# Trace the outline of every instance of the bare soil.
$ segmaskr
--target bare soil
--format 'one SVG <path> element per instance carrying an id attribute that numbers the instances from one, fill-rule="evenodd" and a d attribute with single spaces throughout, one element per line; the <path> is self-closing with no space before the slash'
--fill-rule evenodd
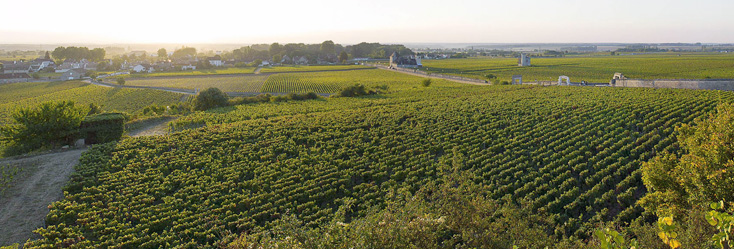
<path id="1" fill-rule="evenodd" d="M 77 164 L 81 154 L 85 149 L 74 150 L 22 158 L 0 159 L 0 164 L 11 164 L 22 168 L 21 172 L 17 175 L 7 190 L 0 194 L 0 246 L 16 243 L 22 244 L 30 238 L 36 238 L 32 231 L 45 225 L 45 218 L 49 211 L 48 205 L 63 198 L 62 188 L 68 181 L 70 174 L 74 171 L 73 167 Z"/>

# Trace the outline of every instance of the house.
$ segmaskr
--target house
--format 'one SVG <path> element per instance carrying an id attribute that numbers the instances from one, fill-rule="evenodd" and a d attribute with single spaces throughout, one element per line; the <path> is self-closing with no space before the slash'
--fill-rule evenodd
<path id="1" fill-rule="evenodd" d="M 393 53 L 390 57 L 390 67 L 395 68 L 418 68 L 422 67 L 422 63 L 420 57 L 414 56 L 416 55 L 406 56 L 402 56 L 397 53 L 398 52 L 393 52 Z"/>
<path id="2" fill-rule="evenodd" d="M 288 55 L 284 55 L 281 60 L 280 63 L 285 64 L 290 64 L 292 63 L 292 59 Z"/>
<path id="3" fill-rule="evenodd" d="M 86 70 L 77 68 L 78 69 L 71 69 L 63 73 L 61 77 L 59 78 L 62 80 L 77 80 L 81 79 L 85 76 Z"/>
<path id="4" fill-rule="evenodd" d="M 137 73 L 146 72 L 150 73 L 154 71 L 153 66 L 152 68 L 150 64 L 138 64 L 136 65 L 131 69 Z"/>
<path id="5" fill-rule="evenodd" d="M 84 69 L 87 70 L 96 71 L 99 64 L 94 62 L 90 62 L 84 65 Z"/>
<path id="6" fill-rule="evenodd" d="M 35 72 L 42 70 L 48 67 L 53 67 L 55 66 L 55 62 L 53 60 L 49 59 L 43 59 L 39 58 L 32 61 L 32 71 Z"/>
<path id="7" fill-rule="evenodd" d="M 219 67 L 224 66 L 224 62 L 221 58 L 221 57 L 217 55 L 218 56 L 208 57 L 207 59 L 210 65 L 217 67 Z"/>
<path id="8" fill-rule="evenodd" d="M 309 64 L 309 60 L 304 56 L 296 56 L 293 61 L 295 65 L 296 64 L 301 65 L 305 65 Z"/>
<path id="9" fill-rule="evenodd" d="M 63 73 L 68 71 L 72 69 L 87 69 L 87 65 L 88 65 L 93 62 L 90 62 L 85 59 L 78 61 L 67 59 L 62 64 L 57 67 L 55 72 L 59 73 Z M 94 69 L 96 69 L 96 63 L 94 63 Z"/>
<path id="10" fill-rule="evenodd" d="M 29 63 L 15 61 L 11 63 L 4 63 L 4 73 L 8 74 L 11 73 L 29 73 L 31 70 L 31 64 Z"/>
<path id="11" fill-rule="evenodd" d="M 191 64 L 187 64 L 189 65 L 181 65 L 181 70 L 196 70 L 196 66 Z"/>
<path id="12" fill-rule="evenodd" d="M 8 83 L 25 82 L 29 81 L 33 78 L 32 77 L 26 73 L 8 73 L 4 74 L 0 74 L 0 83 Z"/>

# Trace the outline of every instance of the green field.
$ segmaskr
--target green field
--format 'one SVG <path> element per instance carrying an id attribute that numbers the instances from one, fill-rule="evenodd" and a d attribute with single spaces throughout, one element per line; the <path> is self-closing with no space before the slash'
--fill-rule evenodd
<path id="1" fill-rule="evenodd" d="M 96 86 L 76 81 L 64 81 L 66 82 L 36 83 L 16 83 L 4 85 L 0 85 L 0 96 L 4 100 L 0 105 L 0 124 L 9 122 L 13 111 L 20 107 L 31 107 L 46 101 L 52 101 L 73 100 L 76 104 L 87 106 L 91 103 L 101 105 L 103 110 L 108 111 L 121 111 L 131 113 L 137 112 L 149 105 L 165 105 L 179 102 L 182 96 L 181 94 L 167 92 L 155 90 L 110 88 L 106 87 Z"/>
<path id="2" fill-rule="evenodd" d="M 243 68 L 232 68 L 210 69 L 194 70 L 184 71 L 162 72 L 145 73 L 141 74 L 136 74 L 124 75 L 123 77 L 127 78 L 156 77 L 184 76 L 201 76 L 208 75 L 231 74 L 253 74 L 255 69 L 254 67 L 247 67 Z"/>
<path id="3" fill-rule="evenodd" d="M 294 72 L 302 72 L 325 71 L 346 70 L 359 69 L 370 68 L 372 67 L 357 65 L 324 65 L 304 66 L 296 65 L 290 66 L 287 65 L 283 66 L 263 67 L 259 73 L 271 73 Z"/>
<path id="4" fill-rule="evenodd" d="M 291 93 L 305 93 L 309 92 L 324 93 L 335 93 L 345 87 L 356 84 L 361 84 L 371 88 L 386 86 L 390 89 L 395 90 L 418 86 L 422 78 L 407 75 L 399 73 L 376 69 L 364 70 L 325 72 L 299 73 L 276 74 L 269 77 L 262 88 L 262 92 Z M 416 84 L 403 84 L 407 82 Z"/>
<path id="5" fill-rule="evenodd" d="M 260 92 L 261 88 L 268 77 L 267 75 L 249 75 L 247 76 L 225 76 L 191 77 L 163 78 L 155 79 L 151 78 L 141 79 L 128 79 L 125 84 L 133 86 L 164 87 L 186 89 L 198 89 L 202 90 L 210 87 L 214 87 L 226 92 Z"/>
<path id="6" fill-rule="evenodd" d="M 552 58 L 532 58 L 532 67 L 517 67 L 517 58 L 471 58 L 463 59 L 423 60 L 424 71 L 482 79 L 488 74 L 494 74 L 501 80 L 511 81 L 512 75 L 523 75 L 523 81 L 557 81 L 560 75 L 567 75 L 574 82 L 586 81 L 596 83 L 608 83 L 616 72 L 622 73 L 629 78 L 642 79 L 679 79 L 734 78 L 734 54 L 695 53 L 662 53 L 658 54 L 611 56 Z"/>
<path id="7" fill-rule="evenodd" d="M 557 235 L 586 237 L 597 223 L 608 221 L 622 224 L 640 216 L 643 210 L 634 202 L 647 192 L 641 180 L 640 165 L 662 151 L 676 151 L 674 127 L 710 113 L 719 102 L 734 102 L 734 93 L 717 91 L 583 87 L 473 86 L 437 80 L 429 87 L 419 87 L 420 78 L 385 72 L 384 81 L 369 82 L 370 71 L 359 71 L 367 84 L 389 84 L 392 93 L 358 98 L 341 98 L 242 105 L 200 112 L 179 119 L 173 126 L 206 125 L 202 128 L 187 130 L 167 136 L 127 139 L 115 144 L 94 147 L 84 155 L 62 201 L 51 204 L 46 227 L 37 230 L 41 237 L 25 245 L 32 247 L 56 247 L 69 240 L 81 247 L 118 248 L 154 248 L 174 246 L 211 247 L 257 228 L 267 228 L 285 214 L 294 214 L 307 225 L 313 227 L 330 223 L 338 207 L 350 198 L 355 200 L 354 206 L 346 211 L 350 217 L 363 217 L 371 207 L 384 207 L 390 192 L 399 191 L 412 192 L 442 177 L 446 161 L 466 173 L 481 187 L 477 195 L 523 203 L 531 209 L 548 213 Z M 332 72 L 323 77 L 337 78 Z"/>

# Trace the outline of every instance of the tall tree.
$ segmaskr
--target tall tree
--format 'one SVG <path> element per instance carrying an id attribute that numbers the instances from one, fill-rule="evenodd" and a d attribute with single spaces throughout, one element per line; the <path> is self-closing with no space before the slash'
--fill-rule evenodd
<path id="1" fill-rule="evenodd" d="M 158 58 L 161 59 L 167 59 L 167 52 L 165 48 L 160 48 L 157 52 Z"/>
<path id="2" fill-rule="evenodd" d="M 320 47 L 320 52 L 324 55 L 331 55 L 335 53 L 335 45 L 333 41 L 329 40 L 322 42 L 321 46 Z"/>
<path id="3" fill-rule="evenodd" d="M 348 59 L 348 54 L 344 51 L 342 51 L 339 56 L 339 60 L 341 63 L 345 63 Z"/>
<path id="4" fill-rule="evenodd" d="M 277 55 L 284 51 L 284 47 L 278 43 L 274 43 L 270 45 L 269 51 L 271 56 Z"/>

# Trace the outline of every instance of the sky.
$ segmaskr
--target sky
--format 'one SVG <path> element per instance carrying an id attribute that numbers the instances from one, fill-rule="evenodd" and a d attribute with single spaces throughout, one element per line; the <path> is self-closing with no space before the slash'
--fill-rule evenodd
<path id="1" fill-rule="evenodd" d="M 296 42 L 313 43 L 329 40 L 344 44 L 364 42 L 401 43 L 594 43 L 609 42 L 632 43 L 664 43 L 673 42 L 734 43 L 734 0 L 442 0 L 397 0 L 393 1 L 307 0 L 236 1 L 214 0 L 203 1 L 171 0 L 38 0 L 32 1 L 0 0 L 2 19 L 0 23 L 0 44 L 113 43 L 246 43 Z"/>

